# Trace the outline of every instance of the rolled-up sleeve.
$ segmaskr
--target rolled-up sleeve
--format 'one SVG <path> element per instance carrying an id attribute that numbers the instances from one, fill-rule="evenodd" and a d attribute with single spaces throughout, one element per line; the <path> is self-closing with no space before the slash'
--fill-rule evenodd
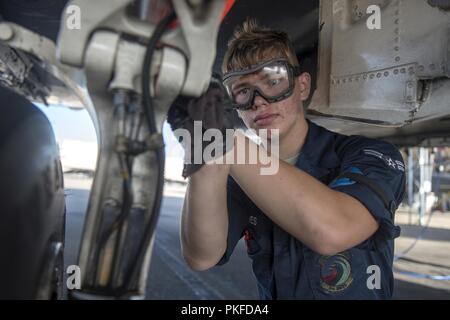
<path id="1" fill-rule="evenodd" d="M 337 178 L 332 181 L 329 185 L 330 188 L 347 194 L 360 201 L 379 223 L 379 228 L 374 235 L 362 243 L 360 246 L 376 250 L 381 248 L 390 240 L 394 239 L 400 235 L 400 228 L 394 224 L 394 214 L 403 199 L 405 192 L 405 167 L 403 159 L 400 153 L 396 147 L 386 142 L 379 140 L 364 138 L 355 139 L 339 151 L 342 159 L 341 171 Z M 362 176 L 362 179 L 353 179 L 345 177 L 349 172 L 357 177 Z"/>

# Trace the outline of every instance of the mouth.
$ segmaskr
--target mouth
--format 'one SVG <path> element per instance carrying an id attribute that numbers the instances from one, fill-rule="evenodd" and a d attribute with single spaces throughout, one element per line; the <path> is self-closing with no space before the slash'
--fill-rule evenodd
<path id="1" fill-rule="evenodd" d="M 254 119 L 254 123 L 259 126 L 266 126 L 271 124 L 278 116 L 278 114 L 261 114 L 263 115 L 259 115 Z"/>

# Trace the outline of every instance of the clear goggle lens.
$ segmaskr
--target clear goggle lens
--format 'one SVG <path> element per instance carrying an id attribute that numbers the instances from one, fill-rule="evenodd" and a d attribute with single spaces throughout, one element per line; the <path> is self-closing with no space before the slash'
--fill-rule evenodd
<path id="1" fill-rule="evenodd" d="M 288 97 L 292 92 L 294 86 L 293 79 L 294 68 L 285 60 L 276 60 L 264 63 L 259 66 L 254 67 L 247 70 L 233 72 L 226 75 L 223 82 L 228 94 L 232 100 L 236 108 L 241 109 L 248 109 L 252 107 L 254 99 L 257 93 L 269 102 L 279 101 Z"/>

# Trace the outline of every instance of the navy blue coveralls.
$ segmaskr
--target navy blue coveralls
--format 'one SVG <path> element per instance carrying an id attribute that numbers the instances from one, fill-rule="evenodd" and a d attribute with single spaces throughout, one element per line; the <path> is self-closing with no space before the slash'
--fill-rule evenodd
<path id="1" fill-rule="evenodd" d="M 405 184 L 405 167 L 401 154 L 394 146 L 384 141 L 357 136 L 347 136 L 330 131 L 307 120 L 309 127 L 306 139 L 296 163 L 297 167 L 335 190 L 346 193 L 360 201 L 381 225 L 374 235 L 362 243 L 346 251 L 333 256 L 321 256 L 273 223 L 247 196 L 233 179 L 229 176 L 227 189 L 228 193 L 229 226 L 226 252 L 218 264 L 227 263 L 237 243 L 243 236 L 246 240 L 248 255 L 251 259 L 261 299 L 391 299 L 393 292 L 393 274 L 392 269 L 394 249 L 394 239 L 400 235 L 400 228 L 394 225 L 394 213 L 404 196 Z"/>

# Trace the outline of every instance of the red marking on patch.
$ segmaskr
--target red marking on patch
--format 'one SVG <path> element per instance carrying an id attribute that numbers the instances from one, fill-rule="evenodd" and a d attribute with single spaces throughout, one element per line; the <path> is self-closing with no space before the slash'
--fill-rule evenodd
<path id="1" fill-rule="evenodd" d="M 338 274 L 338 271 L 335 269 L 333 269 L 331 273 L 327 276 L 324 277 L 324 281 L 328 284 L 332 283 L 336 278 Z"/>

